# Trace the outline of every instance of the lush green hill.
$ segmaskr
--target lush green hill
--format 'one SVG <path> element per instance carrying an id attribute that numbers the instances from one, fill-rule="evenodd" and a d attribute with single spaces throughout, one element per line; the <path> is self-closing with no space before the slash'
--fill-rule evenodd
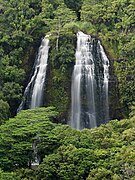
<path id="1" fill-rule="evenodd" d="M 39 108 L 22 111 L 14 118 L 8 121 L 0 127 L 0 148 L 1 146 L 0 155 L 0 168 L 4 171 L 0 173 L 1 177 L 11 176 L 21 179 L 45 179 L 49 180 L 62 179 L 68 180 L 77 179 L 77 180 L 84 179 L 91 179 L 95 180 L 100 179 L 104 179 L 108 180 L 111 179 L 115 180 L 122 179 L 135 179 L 135 148 L 134 150 L 135 142 L 135 116 L 133 116 L 129 119 L 121 120 L 122 121 L 115 120 L 111 121 L 107 124 L 93 129 L 76 130 L 67 125 L 57 124 L 58 114 L 52 106 L 48 108 Z M 40 159 L 40 164 L 36 170 L 31 170 L 31 164 L 36 156 Z M 34 142 L 35 144 L 37 154 L 36 155 L 32 145 Z M 8 171 L 13 173 L 5 173 Z"/>

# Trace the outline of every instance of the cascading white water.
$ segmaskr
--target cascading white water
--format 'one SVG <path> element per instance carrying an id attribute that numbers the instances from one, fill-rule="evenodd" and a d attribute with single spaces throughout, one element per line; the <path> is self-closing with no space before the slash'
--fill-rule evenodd
<path id="1" fill-rule="evenodd" d="M 100 48 L 101 55 L 103 60 L 103 65 L 104 73 L 103 71 L 104 77 L 103 84 L 104 98 L 105 115 L 105 121 L 107 122 L 109 119 L 109 110 L 108 95 L 108 90 L 109 76 L 109 60 L 106 55 L 104 50 L 100 42 L 101 41 L 98 41 Z"/>
<path id="2" fill-rule="evenodd" d="M 48 43 L 49 45 L 49 39 L 45 38 L 42 41 L 41 46 L 40 46 L 37 60 L 37 64 L 35 70 L 36 72 L 37 70 L 37 73 L 33 89 L 32 94 L 31 103 L 30 107 L 32 108 L 39 107 L 43 104 L 42 103 L 43 90 L 46 74 L 47 62 L 48 58 L 48 54 L 49 48 Z"/>
<path id="3" fill-rule="evenodd" d="M 48 57 L 49 47 L 49 43 L 48 34 L 42 41 L 40 46 L 38 52 L 37 58 L 35 60 L 34 71 L 33 75 L 30 80 L 30 81 L 27 86 L 24 93 L 24 99 L 21 103 L 17 111 L 18 112 L 23 109 L 24 109 L 25 104 L 27 99 L 29 99 L 28 104 L 26 108 L 32 108 L 39 107 L 41 106 L 43 102 L 43 97 L 42 99 L 43 94 L 44 82 L 45 82 L 46 74 L 47 63 Z M 29 98 L 27 97 L 30 96 Z"/>
<path id="4" fill-rule="evenodd" d="M 90 44 L 91 42 L 91 36 L 87 35 L 82 32 L 78 32 L 77 36 L 77 40 L 76 59 L 76 65 L 75 63 L 72 79 L 72 84 L 71 93 L 72 97 L 71 114 L 71 125 L 73 128 L 80 129 L 84 128 L 84 127 L 81 116 L 81 111 L 82 113 L 81 106 L 81 86 L 85 80 L 86 89 L 86 93 L 88 106 L 87 116 L 88 114 L 88 122 L 87 122 L 91 128 L 97 127 L 96 126 L 95 107 L 94 88 L 94 64 L 93 57 L 91 52 L 91 48 L 92 44 Z"/>
<path id="5" fill-rule="evenodd" d="M 32 144 L 32 148 L 34 152 L 33 151 L 34 160 L 31 165 L 34 166 L 38 166 L 39 164 L 39 158 L 37 154 L 37 150 L 36 143 L 34 141 Z"/>
<path id="6" fill-rule="evenodd" d="M 71 117 L 70 122 L 72 127 L 78 129 L 82 129 L 86 127 L 89 128 L 93 128 L 102 123 L 106 123 L 109 119 L 109 111 L 108 94 L 109 72 L 109 61 L 100 42 L 93 38 L 92 39 L 90 35 L 87 35 L 82 32 L 78 32 L 77 35 L 77 47 L 75 57 L 76 55 L 76 63 L 74 67 L 72 78 L 71 97 L 72 95 L 71 104 Z"/>
<path id="7" fill-rule="evenodd" d="M 80 120 L 81 112 L 80 93 L 81 75 L 82 76 L 81 72 L 82 70 L 82 65 L 80 64 L 81 65 L 77 64 L 79 65 L 76 64 L 74 68 L 74 70 L 72 80 L 72 106 L 71 122 L 71 126 L 77 129 L 80 129 L 81 128 L 81 124 Z"/>

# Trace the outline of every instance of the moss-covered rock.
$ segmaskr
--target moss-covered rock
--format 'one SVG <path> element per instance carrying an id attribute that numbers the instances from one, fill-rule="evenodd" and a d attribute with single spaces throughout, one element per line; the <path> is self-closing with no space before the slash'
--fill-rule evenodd
<path id="1" fill-rule="evenodd" d="M 58 49 L 57 51 L 56 45 L 57 39 L 56 37 L 52 37 L 50 43 L 50 47 L 49 61 L 46 84 L 45 93 L 45 104 L 55 106 L 60 113 L 61 114 L 61 118 L 60 119 L 65 122 L 67 120 L 70 108 L 71 95 L 70 90 L 71 92 L 71 85 L 72 73 L 75 60 L 75 51 L 76 39 L 76 35 L 72 34 L 64 33 L 60 35 L 58 42 Z"/>

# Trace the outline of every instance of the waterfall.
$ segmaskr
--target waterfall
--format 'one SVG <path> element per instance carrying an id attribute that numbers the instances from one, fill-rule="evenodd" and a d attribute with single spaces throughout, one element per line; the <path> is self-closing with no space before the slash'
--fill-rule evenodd
<path id="1" fill-rule="evenodd" d="M 109 112 L 108 93 L 109 71 L 109 61 L 100 42 L 93 38 L 89 35 L 87 35 L 80 31 L 80 32 L 77 33 L 77 46 L 75 55 L 76 59 L 72 76 L 71 95 L 71 116 L 70 121 L 71 127 L 78 129 L 89 128 L 93 128 L 102 123 L 101 121 L 107 122 L 109 118 Z"/>
<path id="2" fill-rule="evenodd" d="M 47 62 L 48 58 L 48 54 L 49 48 L 48 43 L 49 45 L 49 39 L 46 39 L 46 38 L 42 40 L 41 46 L 40 46 L 37 60 L 37 64 L 35 70 L 37 73 L 34 85 L 32 92 L 31 104 L 30 105 L 31 108 L 40 107 L 42 104 L 43 89 L 46 75 Z"/>
<path id="3" fill-rule="evenodd" d="M 104 102 L 105 112 L 104 110 L 105 114 L 105 121 L 107 122 L 109 119 L 109 110 L 108 95 L 108 90 L 109 76 L 109 61 L 100 42 L 101 41 L 98 41 L 100 48 L 101 56 L 103 60 L 103 66 L 104 72 L 103 70 L 104 78 L 103 83 L 104 97 Z"/>
<path id="4" fill-rule="evenodd" d="M 36 145 L 36 142 L 33 142 L 32 145 L 33 152 L 33 156 L 34 160 L 31 165 L 34 166 L 38 166 L 39 164 L 39 159 Z"/>
<path id="5" fill-rule="evenodd" d="M 76 63 L 73 71 L 72 82 L 72 88 L 71 93 L 72 97 L 71 124 L 72 127 L 77 129 L 81 129 L 85 126 L 83 126 L 83 122 L 81 120 L 82 113 L 81 100 L 81 86 L 84 81 L 85 81 L 88 107 L 87 116 L 88 114 L 88 123 L 91 128 L 96 127 L 95 107 L 94 88 L 94 64 L 93 57 L 91 51 L 92 46 L 91 41 L 91 37 L 81 32 L 78 32 L 77 36 L 77 40 L 76 59 Z"/>
<path id="6" fill-rule="evenodd" d="M 49 40 L 46 36 L 42 41 L 38 51 L 37 59 L 36 57 L 34 67 L 34 72 L 24 92 L 24 98 L 19 107 L 17 111 L 18 112 L 23 109 L 26 108 L 33 108 L 42 106 L 43 102 L 43 92 L 46 75 L 47 64 L 49 48 Z"/>

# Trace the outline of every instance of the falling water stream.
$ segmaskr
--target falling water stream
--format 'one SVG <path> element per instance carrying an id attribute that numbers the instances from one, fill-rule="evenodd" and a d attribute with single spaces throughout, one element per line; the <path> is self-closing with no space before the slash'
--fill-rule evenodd
<path id="1" fill-rule="evenodd" d="M 98 42 L 100 47 L 101 56 L 103 60 L 103 65 L 104 73 L 103 71 L 104 77 L 103 83 L 104 95 L 104 102 L 105 112 L 104 110 L 105 114 L 105 121 L 107 122 L 109 119 L 109 110 L 108 95 L 108 90 L 109 76 L 109 59 L 107 57 L 101 44 L 99 40 Z"/>
<path id="2" fill-rule="evenodd" d="M 24 99 L 21 103 L 17 111 L 19 111 L 25 108 L 32 108 L 39 107 L 43 105 L 43 94 L 44 86 L 46 75 L 47 64 L 49 48 L 49 40 L 46 36 L 42 41 L 40 46 L 38 52 L 37 58 L 35 59 L 34 72 L 25 90 L 24 95 Z"/>
<path id="3" fill-rule="evenodd" d="M 48 47 L 49 41 L 49 39 L 44 38 L 42 41 L 41 46 L 40 46 L 37 60 L 37 64 L 35 70 L 37 73 L 36 72 L 36 77 L 34 85 L 32 92 L 32 96 L 31 101 L 30 108 L 33 108 L 42 106 L 43 98 L 42 99 L 43 95 L 43 90 L 46 74 L 47 63 L 48 57 L 49 45 Z"/>
<path id="4" fill-rule="evenodd" d="M 83 32 L 79 31 L 77 34 L 77 45 L 75 57 L 76 57 L 76 61 L 73 72 L 72 76 L 71 99 L 71 117 L 70 122 L 72 127 L 78 129 L 82 129 L 86 127 L 89 128 L 93 128 L 97 126 L 98 123 L 99 125 L 98 119 L 104 119 L 105 123 L 109 118 L 109 114 L 108 91 L 109 69 L 109 61 L 100 42 L 101 41 L 97 41 L 89 35 L 84 34 Z"/>

